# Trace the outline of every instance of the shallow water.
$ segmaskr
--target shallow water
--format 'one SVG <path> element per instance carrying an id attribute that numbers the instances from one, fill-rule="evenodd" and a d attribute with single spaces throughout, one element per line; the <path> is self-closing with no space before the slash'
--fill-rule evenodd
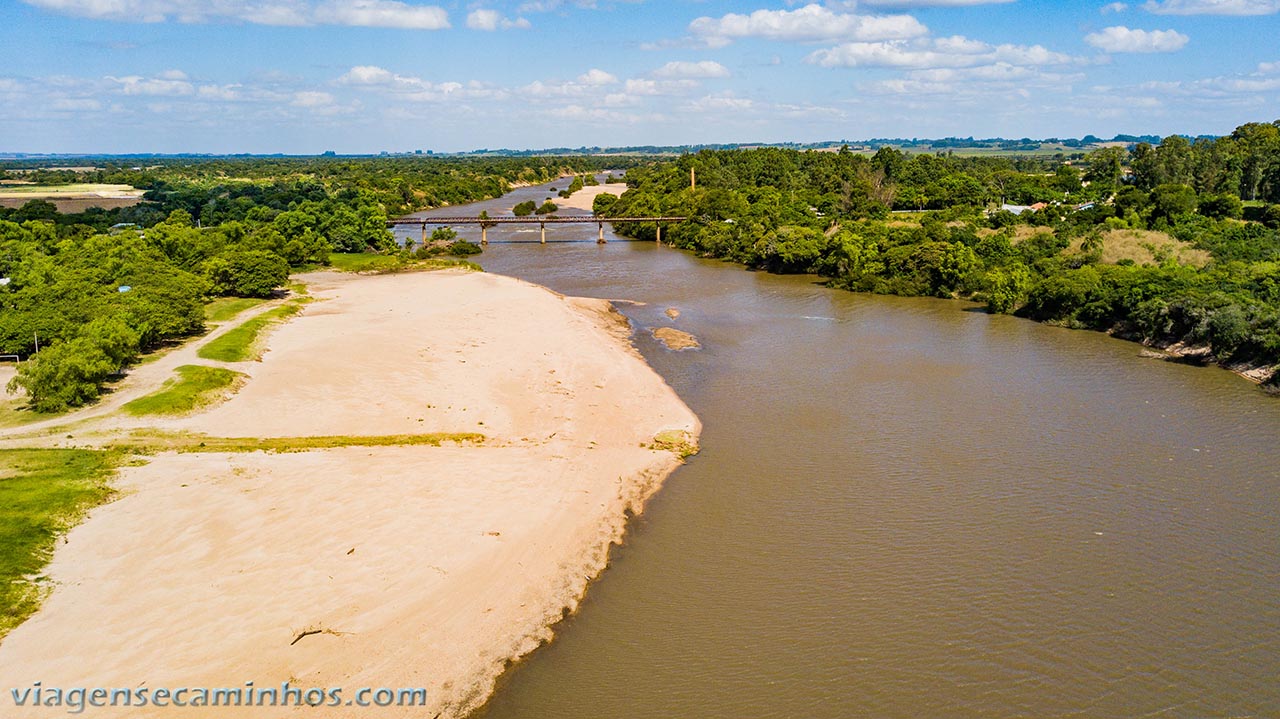
<path id="1" fill-rule="evenodd" d="M 508 673 L 483 718 L 547 717 L 1175 717 L 1280 716 L 1280 402 L 1228 372 L 1138 358 L 1140 347 L 1095 333 L 1059 329 L 979 311 L 963 302 L 871 296 L 828 290 L 807 277 L 775 277 L 641 242 L 595 243 L 595 225 L 548 227 L 548 245 L 539 245 L 533 232 L 493 229 L 481 265 L 568 293 L 646 303 L 617 305 L 637 327 L 636 346 L 704 421 L 703 452 L 668 480 L 575 615 L 557 628 L 557 639 Z M 645 329 L 670 325 L 697 335 L 704 349 L 675 353 L 661 348 Z M 526 188 L 500 200 L 442 211 L 446 215 L 507 209 L 523 199 L 542 200 L 546 188 Z"/>

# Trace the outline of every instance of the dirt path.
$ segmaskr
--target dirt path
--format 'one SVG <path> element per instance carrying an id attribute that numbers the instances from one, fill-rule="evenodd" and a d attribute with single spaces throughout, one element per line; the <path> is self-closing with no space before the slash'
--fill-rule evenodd
<path id="1" fill-rule="evenodd" d="M 109 416 L 128 402 L 156 391 L 164 382 L 172 377 L 176 368 L 188 364 L 200 364 L 235 368 L 235 364 L 202 359 L 197 356 L 198 351 L 207 344 L 248 320 L 283 304 L 284 300 L 273 300 L 246 310 L 231 320 L 220 324 L 203 336 L 189 341 L 169 351 L 157 359 L 135 366 L 96 403 L 49 419 L 0 429 L 0 440 L 24 438 L 71 425 L 83 428 L 83 423 Z"/>

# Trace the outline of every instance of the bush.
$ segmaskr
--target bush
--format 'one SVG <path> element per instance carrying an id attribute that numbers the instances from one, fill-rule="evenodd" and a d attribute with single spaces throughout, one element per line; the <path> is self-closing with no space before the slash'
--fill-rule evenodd
<path id="1" fill-rule="evenodd" d="M 205 264 L 205 273 L 212 283 L 214 293 L 221 295 L 232 295 L 246 297 L 270 297 L 275 289 L 286 284 L 289 273 L 289 263 L 273 252 L 255 251 L 234 252 L 210 259 Z"/>
<path id="2" fill-rule="evenodd" d="M 546 200 L 541 206 L 537 208 L 536 213 L 538 215 L 544 215 L 553 213 L 559 209 L 558 206 L 549 200 Z"/>
<path id="3" fill-rule="evenodd" d="M 512 210 L 513 214 L 518 217 L 524 217 L 533 213 L 538 206 L 532 200 L 528 200 L 515 205 Z"/>

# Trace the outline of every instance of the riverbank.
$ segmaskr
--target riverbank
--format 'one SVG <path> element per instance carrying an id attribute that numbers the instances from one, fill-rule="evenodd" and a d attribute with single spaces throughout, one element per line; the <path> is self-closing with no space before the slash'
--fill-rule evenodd
<path id="1" fill-rule="evenodd" d="M 156 421 L 112 415 L 67 443 L 144 430 L 165 436 L 238 438 L 385 437 L 434 433 L 484 435 L 480 445 L 345 446 L 311 451 L 161 453 L 119 475 L 120 500 L 99 508 L 67 535 L 46 570 L 55 587 L 40 611 L 0 643 L 0 683 L 7 687 L 229 687 L 341 688 L 344 702 L 362 687 L 425 688 L 425 706 L 360 709 L 370 716 L 459 717 L 485 700 L 506 665 L 549 638 L 552 625 L 575 607 L 634 513 L 681 461 L 675 452 L 651 448 L 657 435 L 674 430 L 696 438 L 699 421 L 630 345 L 627 323 L 604 301 L 567 298 L 515 279 L 451 271 L 372 276 L 319 273 L 303 277 L 318 300 L 271 334 L 262 362 L 225 363 L 249 376 L 234 398 L 192 416 Z M 170 716 L 173 709 L 95 709 L 96 716 Z M 347 717 L 351 708 L 306 708 L 307 717 Z M 280 709 L 241 707 L 235 716 L 279 717 Z M 45 716 L 47 712 L 12 708 L 5 716 Z"/>

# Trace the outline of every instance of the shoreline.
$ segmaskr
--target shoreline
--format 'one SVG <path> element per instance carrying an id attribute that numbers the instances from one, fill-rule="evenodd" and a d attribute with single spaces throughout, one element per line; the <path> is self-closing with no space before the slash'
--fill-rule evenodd
<path id="1" fill-rule="evenodd" d="M 188 417 L 146 421 L 113 416 L 98 423 L 116 432 L 146 427 L 224 437 L 290 437 L 472 431 L 486 435 L 481 446 L 355 446 L 283 453 L 162 453 L 117 475 L 118 500 L 98 508 L 65 536 L 46 571 L 55 586 L 39 612 L 0 642 L 0 681 L 10 687 L 44 686 L 255 686 L 427 688 L 427 706 L 364 710 L 371 716 L 465 717 L 483 704 L 507 667 L 552 637 L 554 625 L 573 611 L 646 501 L 682 462 L 676 452 L 653 448 L 657 435 L 674 431 L 696 441 L 700 422 L 630 344 L 630 327 L 607 301 L 565 297 L 512 277 L 449 271 L 368 276 L 319 273 L 306 278 L 317 301 L 271 334 L 263 361 L 239 363 L 251 378 L 232 399 Z M 100 716 L 170 716 L 164 709 L 96 709 Z M 350 717 L 350 709 L 306 708 L 308 717 Z M 280 716 L 281 709 L 236 709 L 236 716 Z M 15 717 L 48 714 L 14 708 Z M 195 716 L 216 715 L 212 709 L 184 711 Z"/>

